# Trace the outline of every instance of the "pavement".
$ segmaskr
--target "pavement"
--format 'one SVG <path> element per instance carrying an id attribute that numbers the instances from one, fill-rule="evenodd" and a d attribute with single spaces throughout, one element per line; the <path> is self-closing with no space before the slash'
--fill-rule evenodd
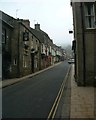
<path id="1" fill-rule="evenodd" d="M 73 118 L 85 118 L 89 119 L 91 118 L 93 120 L 93 119 L 95 120 L 96 119 L 95 117 L 96 113 L 95 108 L 96 107 L 95 104 L 95 88 L 93 87 L 88 87 L 90 86 L 85 87 L 77 86 L 77 83 L 75 82 L 74 75 L 74 65 L 73 63 L 70 71 L 71 90 L 70 107 L 70 119 Z M 31 77 L 40 73 L 57 65 L 60 64 L 59 62 L 58 64 L 56 64 L 48 68 L 35 73 L 21 78 L 19 78 L 8 80 L 0 81 L 0 88 L 9 86 L 10 85 L 15 84 L 15 83 L 23 80 L 29 77 Z M 63 111 L 61 112 L 64 113 Z M 64 109 L 63 107 L 62 111 L 63 109 Z"/>
<path id="2" fill-rule="evenodd" d="M 95 87 L 91 87 L 87 86 L 85 87 L 77 86 L 77 85 L 74 79 L 74 65 L 72 65 L 71 74 L 71 101 L 70 114 L 70 118 L 83 118 L 92 119 L 96 120 L 95 115 L 96 111 L 95 110 Z"/>

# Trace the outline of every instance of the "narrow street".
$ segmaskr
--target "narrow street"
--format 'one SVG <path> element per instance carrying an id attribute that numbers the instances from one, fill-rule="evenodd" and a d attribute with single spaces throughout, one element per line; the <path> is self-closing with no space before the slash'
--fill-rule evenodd
<path id="1" fill-rule="evenodd" d="M 68 61 L 65 61 L 60 64 L 52 68 L 41 73 L 37 75 L 20 82 L 13 85 L 9 86 L 5 88 L 3 88 L 2 93 L 2 108 L 3 118 L 47 118 L 50 111 L 58 93 L 60 89 L 62 82 L 63 82 L 66 75 L 70 66 L 67 62 Z"/>
<path id="2" fill-rule="evenodd" d="M 66 120 L 77 119 L 88 119 L 96 120 L 96 81 L 96 17 L 96 0 L 88 1 L 64 0 L 57 1 L 53 0 L 25 0 L 21 2 L 20 0 L 7 0 L 9 1 L 0 0 L 0 22 L 1 30 L 0 53 L 0 107 L 0 119 L 3 120 L 7 119 L 11 120 L 19 118 L 20 119 L 28 119 L 28 118 L 33 120 L 39 118 L 47 120 L 62 119 Z"/>

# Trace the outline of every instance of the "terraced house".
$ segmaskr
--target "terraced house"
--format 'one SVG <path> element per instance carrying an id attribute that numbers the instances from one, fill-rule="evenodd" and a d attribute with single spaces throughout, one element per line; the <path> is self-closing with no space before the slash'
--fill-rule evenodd
<path id="1" fill-rule="evenodd" d="M 4 78 L 17 77 L 21 77 L 21 76 L 29 74 L 37 70 L 39 70 L 39 51 L 38 53 L 39 45 L 39 41 L 36 37 L 30 30 L 30 21 L 28 20 L 19 19 L 15 19 L 12 17 L 2 12 L 2 62 L 3 60 L 2 65 L 3 65 L 2 68 L 3 76 Z"/>
<path id="2" fill-rule="evenodd" d="M 25 75 L 31 74 L 35 72 L 45 68 L 55 63 L 54 59 L 52 63 L 52 47 L 54 51 L 55 50 L 53 47 L 53 42 L 50 38 L 47 33 L 46 33 L 40 29 L 40 24 L 35 24 L 35 29 L 31 28 L 30 25 L 30 21 L 27 19 L 16 19 L 12 17 L 1 11 L 0 12 L 2 16 L 2 54 L 2 75 L 3 79 L 13 78 L 17 77 L 21 77 Z M 60 55 L 62 56 L 63 54 L 61 53 Z M 56 49 L 57 50 L 58 46 Z M 55 53 L 54 56 L 56 55 Z"/>
<path id="3" fill-rule="evenodd" d="M 76 63 L 75 64 L 75 75 L 77 83 L 80 86 L 93 85 L 91 86 L 96 85 L 96 1 L 84 2 L 74 2 L 74 0 L 72 0 L 71 5 L 72 5 L 73 15 L 74 33 L 73 49 L 74 49 Z"/>
<path id="4" fill-rule="evenodd" d="M 53 42 L 48 35 L 48 34 L 41 30 L 40 26 L 41 25 L 37 23 L 36 25 L 35 23 L 35 29 L 31 28 L 31 31 L 37 36 L 40 41 L 41 45 L 41 51 L 40 49 L 41 53 L 40 59 L 41 57 L 40 62 L 41 69 L 45 68 L 51 65 L 51 47 L 53 43 Z"/>

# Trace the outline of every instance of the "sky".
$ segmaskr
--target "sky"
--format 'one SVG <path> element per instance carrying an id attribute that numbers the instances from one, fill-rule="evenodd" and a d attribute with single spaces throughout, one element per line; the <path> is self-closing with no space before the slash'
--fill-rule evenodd
<path id="1" fill-rule="evenodd" d="M 39 23 L 40 25 L 41 30 L 42 30 L 48 34 L 49 36 L 53 41 L 53 43 L 59 46 L 66 45 L 70 45 L 72 44 L 73 36 L 72 34 L 69 34 L 69 30 L 73 30 L 73 22 L 72 13 L 72 9 L 70 5 L 70 0 L 0 0 L 0 10 L 15 18 L 25 19 L 29 19 L 30 21 L 30 25 L 33 29 L 34 28 L 34 24 Z"/>

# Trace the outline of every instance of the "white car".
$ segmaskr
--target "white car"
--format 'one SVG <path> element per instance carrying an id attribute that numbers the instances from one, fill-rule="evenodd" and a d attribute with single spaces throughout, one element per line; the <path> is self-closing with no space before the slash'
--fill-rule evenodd
<path id="1" fill-rule="evenodd" d="M 68 60 L 68 63 L 71 64 L 75 62 L 74 59 L 75 58 L 72 58 Z"/>

